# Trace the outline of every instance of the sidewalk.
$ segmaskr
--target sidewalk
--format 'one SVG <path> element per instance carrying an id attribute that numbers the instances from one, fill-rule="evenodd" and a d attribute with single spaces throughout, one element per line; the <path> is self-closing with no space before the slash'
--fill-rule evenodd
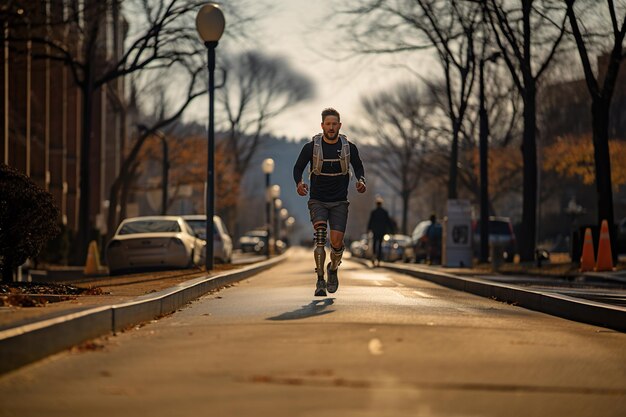
<path id="1" fill-rule="evenodd" d="M 91 339 L 121 331 L 141 323 L 172 313 L 187 303 L 203 295 L 231 285 L 284 261 L 288 256 L 289 250 L 285 254 L 260 262 L 223 271 L 213 271 L 208 275 L 200 270 L 189 274 L 173 271 L 170 276 L 159 276 L 152 273 L 113 277 L 101 277 L 79 284 L 89 286 L 97 284 L 106 294 L 77 295 L 74 299 L 46 305 L 42 307 L 0 307 L 0 358 L 0 373 L 6 372 Z"/>
<path id="2" fill-rule="evenodd" d="M 577 272 L 573 265 L 562 265 L 551 269 L 542 267 L 541 271 L 536 271 L 534 266 L 513 264 L 494 272 L 488 264 L 472 268 L 448 268 L 436 265 L 390 263 L 382 262 L 380 267 L 436 283 L 443 286 L 571 320 L 626 332 L 626 287 L 620 279 L 626 271 L 622 270 L 588 276 Z M 351 257 L 350 259 L 372 267 L 371 261 L 365 259 Z"/>

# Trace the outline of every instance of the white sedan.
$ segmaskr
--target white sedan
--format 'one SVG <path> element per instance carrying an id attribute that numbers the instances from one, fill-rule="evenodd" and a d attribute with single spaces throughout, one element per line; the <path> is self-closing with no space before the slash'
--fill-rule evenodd
<path id="1" fill-rule="evenodd" d="M 118 228 L 114 236 L 107 246 L 106 257 L 110 273 L 136 269 L 161 268 L 189 268 L 200 264 L 204 242 L 196 237 L 192 229 L 181 216 L 150 216 L 148 217 L 138 217 L 125 219 Z"/>
<path id="2" fill-rule="evenodd" d="M 218 215 L 213 215 L 213 252 L 214 258 L 217 262 L 226 263 L 230 263 L 232 260 L 233 245 L 232 240 L 222 219 Z M 206 234 L 206 215 L 183 215 L 183 217 L 191 227 L 197 237 L 203 240 L 203 248 L 205 244 L 204 241 Z M 204 262 L 204 250 L 202 256 L 202 262 Z"/>

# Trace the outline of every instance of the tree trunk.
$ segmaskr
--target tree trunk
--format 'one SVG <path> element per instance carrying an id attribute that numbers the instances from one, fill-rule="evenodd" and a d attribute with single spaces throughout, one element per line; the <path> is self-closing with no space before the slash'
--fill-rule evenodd
<path id="1" fill-rule="evenodd" d="M 524 126 L 522 150 L 523 162 L 523 205 L 522 222 L 519 252 L 521 261 L 525 262 L 534 260 L 536 232 L 537 184 L 537 162 L 536 139 L 536 95 L 534 82 L 530 81 L 526 83 L 526 88 L 523 95 L 524 103 Z"/>
<path id="2" fill-rule="evenodd" d="M 90 188 L 91 152 L 92 125 L 93 95 L 91 75 L 81 88 L 82 96 L 82 120 L 80 144 L 80 166 L 79 189 L 79 202 L 78 227 L 76 243 L 73 251 L 72 264 L 77 265 L 84 265 L 86 259 L 87 247 L 92 227 L 92 223 L 90 217 L 90 199 L 91 195 Z"/>
<path id="3" fill-rule="evenodd" d="M 401 196 L 402 198 L 402 220 L 401 233 L 406 235 L 407 234 L 408 212 L 409 208 L 410 192 L 404 191 Z"/>
<path id="4" fill-rule="evenodd" d="M 597 196 L 598 226 L 605 220 L 608 222 L 612 245 L 612 252 L 615 263 L 617 258 L 616 241 L 614 231 L 614 217 L 611 172 L 611 165 L 609 147 L 609 135 L 608 131 L 609 125 L 609 114 L 610 100 L 602 97 L 595 97 L 592 103 L 592 123 L 594 150 Z"/>
<path id="5" fill-rule="evenodd" d="M 107 232 L 106 243 L 113 237 L 116 228 L 119 223 L 117 208 L 119 204 L 119 195 L 121 184 L 121 180 L 119 176 L 112 184 L 109 195 L 109 207 L 107 219 Z"/>
<path id="6" fill-rule="evenodd" d="M 457 199 L 458 167 L 458 143 L 459 139 L 460 123 L 458 119 L 455 119 L 453 122 L 452 143 L 450 157 L 449 173 L 448 190 L 448 199 Z"/>
<path id="7" fill-rule="evenodd" d="M 119 222 L 120 222 L 127 217 L 127 210 L 128 198 L 130 193 L 130 189 L 133 181 L 135 177 L 139 164 L 135 161 L 130 168 L 128 174 L 122 178 L 121 188 L 120 205 L 120 211 Z"/>
<path id="8" fill-rule="evenodd" d="M 13 281 L 13 269 L 8 265 L 4 265 L 1 271 L 1 281 L 4 283 L 9 283 Z"/>

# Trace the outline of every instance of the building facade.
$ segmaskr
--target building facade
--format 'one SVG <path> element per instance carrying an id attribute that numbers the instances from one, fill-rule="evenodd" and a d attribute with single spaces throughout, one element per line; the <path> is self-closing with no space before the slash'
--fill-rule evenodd
<path id="1" fill-rule="evenodd" d="M 104 68 L 107 63 L 117 59 L 123 52 L 123 40 L 128 27 L 120 12 L 118 1 L 79 0 L 12 1 L 2 9 L 2 51 L 0 65 L 0 161 L 17 169 L 29 176 L 40 186 L 52 194 L 61 212 L 60 222 L 74 232 L 78 226 L 81 158 L 89 158 L 90 219 L 98 227 L 103 228 L 109 187 L 119 172 L 126 133 L 126 123 L 124 109 L 124 81 L 122 77 L 94 91 L 89 156 L 82 153 L 84 87 L 80 83 L 81 74 L 75 71 L 89 59 L 94 68 Z M 84 39 L 85 27 L 95 24 L 100 27 L 93 51 L 89 51 Z"/>

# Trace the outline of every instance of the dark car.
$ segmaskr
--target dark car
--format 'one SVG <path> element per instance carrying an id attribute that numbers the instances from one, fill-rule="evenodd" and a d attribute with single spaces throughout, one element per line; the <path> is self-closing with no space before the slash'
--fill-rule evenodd
<path id="1" fill-rule="evenodd" d="M 240 237 L 238 242 L 240 248 L 243 253 L 254 253 L 261 254 L 265 253 L 266 244 L 268 235 L 266 230 L 253 230 L 246 233 Z"/>
<path id="2" fill-rule="evenodd" d="M 442 227 L 441 223 L 435 223 L 433 229 L 430 233 L 431 239 L 428 238 L 429 228 L 432 224 L 431 220 L 426 220 L 419 222 L 412 232 L 411 239 L 412 243 L 410 246 L 405 252 L 402 259 L 406 262 L 420 262 L 431 259 L 433 262 L 437 262 L 441 259 Z M 434 244 L 430 244 L 432 240 Z"/>
<path id="3" fill-rule="evenodd" d="M 499 217 L 489 216 L 489 253 L 491 253 L 493 245 L 498 245 L 498 247 L 502 249 L 503 260 L 507 262 L 513 262 L 516 251 L 516 239 L 511 221 L 508 217 Z M 473 222 L 473 239 L 474 257 L 480 257 L 480 220 Z"/>
<path id="4" fill-rule="evenodd" d="M 406 249 L 412 245 L 412 241 L 409 236 L 400 234 L 388 234 L 384 236 L 381 248 L 381 252 L 382 260 L 388 262 L 394 262 L 398 260 L 404 260 Z"/>

